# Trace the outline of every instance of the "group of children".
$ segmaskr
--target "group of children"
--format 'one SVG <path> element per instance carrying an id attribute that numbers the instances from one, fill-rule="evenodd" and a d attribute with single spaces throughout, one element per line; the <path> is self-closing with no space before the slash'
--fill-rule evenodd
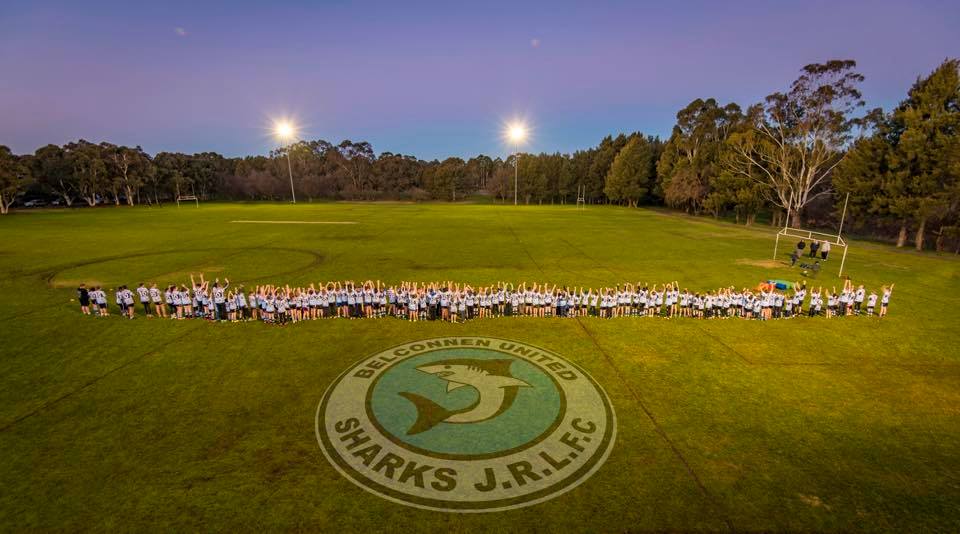
<path id="1" fill-rule="evenodd" d="M 191 276 L 190 284 L 170 285 L 162 289 L 155 284 L 140 283 L 134 291 L 123 285 L 114 290 L 114 299 L 122 316 L 132 319 L 136 316 L 137 300 L 146 316 L 178 319 L 203 318 L 215 321 L 237 321 L 256 320 L 279 324 L 327 318 L 361 318 L 396 317 L 412 321 L 433 320 L 460 322 L 473 319 L 504 316 L 613 318 L 631 316 L 709 318 L 739 318 L 765 320 L 796 317 L 802 315 L 813 316 L 840 317 L 865 314 L 872 317 L 879 304 L 878 316 L 886 315 L 894 284 L 883 286 L 879 295 L 847 280 L 840 292 L 822 287 L 807 289 L 805 283 L 797 283 L 790 293 L 766 286 L 752 290 L 729 287 L 706 292 L 692 292 L 675 282 L 659 285 L 627 284 L 599 289 L 562 287 L 546 284 L 507 283 L 478 287 L 450 282 L 423 284 L 410 281 L 393 287 L 369 280 L 359 285 L 352 281 L 329 282 L 319 287 L 257 286 L 247 292 L 243 286 L 232 287 L 228 279 L 208 281 L 201 275 L 198 282 Z M 89 289 L 82 283 L 77 291 L 82 313 L 89 315 L 104 316 L 111 315 L 106 293 L 99 285 Z"/>

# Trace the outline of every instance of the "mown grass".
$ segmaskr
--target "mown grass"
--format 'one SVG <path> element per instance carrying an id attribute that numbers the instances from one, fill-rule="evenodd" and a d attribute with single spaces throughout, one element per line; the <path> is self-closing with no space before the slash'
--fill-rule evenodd
<path id="1" fill-rule="evenodd" d="M 637 319 L 494 319 L 458 325 L 394 321 L 319 321 L 282 329 L 264 325 L 83 318 L 70 300 L 78 280 L 107 285 L 173 281 L 197 270 L 247 283 L 306 284 L 334 279 L 453 280 L 484 284 L 502 280 L 587 285 L 678 280 L 690 289 L 754 285 L 762 279 L 796 277 L 783 263 L 770 266 L 773 233 L 768 227 L 746 228 L 666 212 L 605 207 L 530 207 L 380 203 L 296 205 L 204 204 L 199 208 L 111 209 L 19 213 L 0 219 L 0 481 L 0 524 L 4 530 L 124 529 L 128 530 L 567 531 L 689 530 L 959 530 L 960 514 L 960 354 L 956 312 L 960 306 L 959 260 L 855 242 L 847 262 L 849 275 L 870 287 L 897 282 L 890 315 L 887 319 L 799 320 L 768 322 Z M 379 499 L 351 485 L 326 463 L 313 435 L 313 418 L 323 390 L 343 369 L 364 356 L 401 342 L 443 335 L 491 335 L 544 346 L 585 367 L 609 392 L 619 418 L 618 440 L 606 465 L 579 489 L 534 507 L 496 514 L 460 515 L 421 511 Z M 266 225 L 230 224 L 231 220 L 356 220 L 356 225 Z M 833 285 L 838 261 L 832 259 L 816 284 Z"/>

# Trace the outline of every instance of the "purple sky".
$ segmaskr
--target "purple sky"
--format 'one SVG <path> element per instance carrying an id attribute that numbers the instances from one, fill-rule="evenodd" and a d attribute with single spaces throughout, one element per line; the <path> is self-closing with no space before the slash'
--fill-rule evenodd
<path id="1" fill-rule="evenodd" d="M 876 1 L 585 2 L 330 2 L 199 1 L 127 2 L 4 0 L 0 16 L 0 142 L 21 153 L 79 138 L 142 146 L 149 152 L 214 150 L 229 156 L 265 153 L 275 145 L 268 132 L 271 117 L 292 116 L 303 126 L 302 138 L 370 140 L 376 150 L 413 154 L 425 159 L 509 152 L 501 139 L 502 125 L 514 117 L 526 117 L 533 130 L 526 151 L 568 151 L 592 146 L 608 133 L 635 131 L 668 136 L 677 110 L 699 96 L 746 105 L 789 85 L 804 64 L 836 58 L 858 60 L 867 105 L 888 107 L 900 100 L 917 76 L 928 73 L 947 57 L 960 57 L 960 1 Z"/>

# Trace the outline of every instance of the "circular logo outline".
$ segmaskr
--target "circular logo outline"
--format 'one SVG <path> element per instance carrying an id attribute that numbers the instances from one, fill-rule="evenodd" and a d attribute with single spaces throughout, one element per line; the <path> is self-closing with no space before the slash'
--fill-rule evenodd
<path id="1" fill-rule="evenodd" d="M 327 388 L 318 404 L 315 419 L 315 434 L 319 447 L 329 463 L 343 476 L 352 483 L 367 492 L 392 502 L 425 510 L 461 513 L 484 513 L 502 511 L 536 505 L 559 496 L 572 490 L 590 478 L 606 461 L 615 446 L 617 430 L 617 420 L 612 401 L 602 386 L 579 365 L 561 357 L 552 351 L 526 343 L 507 339 L 483 336 L 445 336 L 401 343 L 368 355 L 352 364 L 339 374 Z M 423 497 L 386 486 L 362 473 L 344 459 L 327 432 L 321 432 L 321 419 L 325 414 L 329 402 L 336 389 L 350 373 L 362 368 L 363 364 L 381 355 L 388 354 L 403 347 L 452 340 L 486 340 L 498 343 L 508 343 L 537 350 L 559 360 L 579 373 L 593 388 L 603 404 L 603 412 L 606 418 L 604 432 L 597 447 L 583 463 L 572 472 L 552 484 L 526 494 L 480 501 L 462 501 Z M 374 430 L 386 441 L 395 443 L 395 438 L 379 424 L 374 424 Z M 416 356 L 451 348 L 446 345 L 417 351 Z M 507 452 L 512 455 L 530 447 L 525 445 Z M 546 434 L 553 433 L 558 425 L 554 423 Z M 488 350 L 509 354 L 502 350 L 484 347 Z M 367 403 L 368 395 L 364 395 L 365 410 L 369 410 Z M 535 439 L 531 446 L 543 440 L 542 436 Z M 384 366 L 384 372 L 395 364 Z M 366 391 L 372 391 L 373 381 Z M 556 386 L 560 384 L 551 376 Z M 475 460 L 483 460 L 481 454 Z"/>
<path id="2" fill-rule="evenodd" d="M 492 459 L 520 452 L 536 445 L 551 435 L 562 422 L 566 412 L 566 395 L 556 378 L 548 374 L 547 375 L 558 391 L 560 398 L 560 410 L 558 415 L 548 428 L 535 438 L 523 444 L 505 451 L 475 454 L 457 454 L 428 451 L 410 443 L 402 442 L 381 424 L 372 413 L 372 397 L 379 380 L 383 377 L 385 373 L 378 373 L 367 390 L 366 407 L 368 417 L 378 431 L 385 437 L 399 446 L 419 454 L 453 460 L 473 460 Z M 403 346 L 440 339 L 452 339 L 448 337 L 425 340 L 420 340 L 391 347 L 376 354 L 381 354 Z M 417 356 L 441 350 L 448 347 L 441 347 L 435 349 L 418 352 Z M 472 339 L 486 339 L 519 343 L 511 340 L 501 340 L 497 338 L 475 337 L 468 337 Z M 548 352 L 537 347 L 524 343 L 522 345 L 531 347 Z"/>

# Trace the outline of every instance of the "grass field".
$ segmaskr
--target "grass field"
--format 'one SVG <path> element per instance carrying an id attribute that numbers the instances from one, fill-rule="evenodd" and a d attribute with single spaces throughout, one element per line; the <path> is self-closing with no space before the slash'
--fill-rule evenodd
<path id="1" fill-rule="evenodd" d="M 642 280 L 657 283 L 675 280 L 692 289 L 754 285 L 762 279 L 796 277 L 786 265 L 770 263 L 773 233 L 769 227 L 746 228 L 659 211 L 604 208 L 386 204 L 224 205 L 110 209 L 17 213 L 0 219 L 0 479 L 0 528 L 5 531 L 103 529 L 146 530 L 532 531 L 613 532 L 640 530 L 960 530 L 960 262 L 956 259 L 855 241 L 848 260 L 849 275 L 870 287 L 896 282 L 889 318 L 755 322 L 642 319 L 492 319 L 456 325 L 392 320 L 310 322 L 283 329 L 261 324 L 83 318 L 70 300 L 79 281 L 106 285 L 182 281 L 193 271 L 245 282 L 304 284 L 334 279 L 455 280 L 486 285 L 500 280 L 595 285 Z M 393 504 L 356 488 L 328 464 L 314 436 L 314 413 L 327 385 L 357 360 L 398 343 L 446 335 L 491 335 L 545 347 L 582 366 L 607 390 L 618 416 L 618 436 L 610 458 L 594 476 L 569 493 L 533 507 L 491 514 L 443 514 Z M 344 221 L 357 224 L 239 224 L 238 220 Z M 834 285 L 838 260 L 831 260 L 818 281 Z"/>

